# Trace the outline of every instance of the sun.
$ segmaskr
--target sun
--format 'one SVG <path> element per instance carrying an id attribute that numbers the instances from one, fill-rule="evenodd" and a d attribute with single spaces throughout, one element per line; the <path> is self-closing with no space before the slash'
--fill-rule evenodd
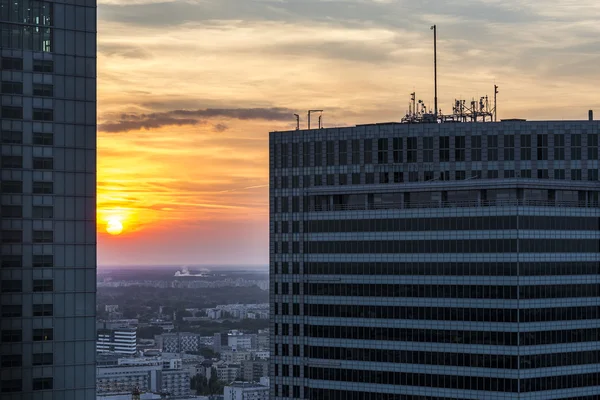
<path id="1" fill-rule="evenodd" d="M 119 235 L 123 230 L 123 226 L 121 222 L 119 220 L 112 218 L 107 221 L 106 231 L 110 234 L 113 235 Z"/>

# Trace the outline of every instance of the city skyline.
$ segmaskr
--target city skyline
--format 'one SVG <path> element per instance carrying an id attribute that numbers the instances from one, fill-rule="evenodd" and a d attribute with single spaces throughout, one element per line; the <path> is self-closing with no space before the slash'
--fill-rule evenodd
<path id="1" fill-rule="evenodd" d="M 542 8 L 527 2 L 464 1 L 438 4 L 385 1 L 289 2 L 185 1 L 103 0 L 99 2 L 99 89 L 98 220 L 100 265 L 196 263 L 209 264 L 266 264 L 268 260 L 268 178 L 267 131 L 294 129 L 294 113 L 301 114 L 301 127 L 306 127 L 306 109 L 324 108 L 323 121 L 326 127 L 381 121 L 398 121 L 406 110 L 412 90 L 428 104 L 433 104 L 432 23 L 438 24 L 440 107 L 447 113 L 453 99 L 492 95 L 494 83 L 500 85 L 499 118 L 558 119 L 586 119 L 587 109 L 600 109 L 594 90 L 596 50 L 600 46 L 594 35 L 597 29 L 593 20 L 600 12 L 597 4 L 591 1 L 569 2 L 549 1 Z M 121 236 L 107 235 L 106 222 L 116 219 L 124 225 Z"/>

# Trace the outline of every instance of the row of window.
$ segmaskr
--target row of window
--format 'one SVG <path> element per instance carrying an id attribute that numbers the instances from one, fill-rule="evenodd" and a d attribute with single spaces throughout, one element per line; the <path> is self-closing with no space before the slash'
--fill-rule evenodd
<path id="1" fill-rule="evenodd" d="M 49 157 L 33 157 L 32 161 L 32 165 L 33 169 L 40 170 L 52 170 L 54 165 L 53 162 L 53 158 Z M 23 156 L 2 156 L 2 160 L 0 165 L 4 168 L 10 169 L 17 168 L 23 168 Z"/>
<path id="2" fill-rule="evenodd" d="M 22 316 L 22 305 L 5 304 L 1 306 L 1 316 L 8 318 L 16 318 Z M 38 316 L 53 316 L 53 304 L 32 304 L 32 315 L 37 317 Z"/>
<path id="3" fill-rule="evenodd" d="M 0 143 L 5 144 L 23 144 L 23 131 L 5 130 L 0 131 Z M 54 137 L 53 133 L 33 132 L 32 135 L 32 140 L 31 144 L 38 146 L 52 146 L 54 143 Z"/>
<path id="4" fill-rule="evenodd" d="M 8 49 L 28 50 L 38 52 L 53 52 L 53 29 L 35 25 L 28 25 L 5 23 L 3 22 L 0 26 L 0 47 Z"/>
<path id="5" fill-rule="evenodd" d="M 484 253 L 600 253 L 600 242 L 596 239 L 466 239 L 458 240 L 399 240 L 393 241 L 389 240 L 369 241 L 310 241 L 304 242 L 304 254 L 424 254 L 443 253 L 447 254 L 466 253 L 478 254 Z M 281 242 L 281 253 L 300 253 L 298 242 L 292 242 L 291 250 L 288 242 Z"/>
<path id="6" fill-rule="evenodd" d="M 0 65 L 2 70 L 11 71 L 23 71 L 23 58 L 7 57 L 3 57 L 0 61 Z M 33 72 L 46 73 L 52 73 L 54 70 L 54 65 L 52 60 L 40 60 L 34 59 L 32 69 Z"/>
<path id="7" fill-rule="evenodd" d="M 379 341 L 435 343 L 505 346 L 535 346 L 553 344 L 596 342 L 600 340 L 600 328 L 529 332 L 474 331 L 444 329 L 440 330 L 428 329 L 394 328 L 376 327 L 306 325 L 305 330 L 305 336 L 320 338 Z M 288 331 L 283 331 L 283 335 L 287 336 Z"/>
<path id="8" fill-rule="evenodd" d="M 0 207 L 0 216 L 4 218 L 22 218 L 23 214 L 22 210 L 22 206 L 18 205 L 4 205 Z M 53 206 L 32 206 L 32 218 L 37 219 L 52 219 L 54 214 L 53 213 Z"/>
<path id="9" fill-rule="evenodd" d="M 5 354 L 0 356 L 0 365 L 4 368 L 20 367 L 23 365 L 22 360 L 22 354 Z M 49 365 L 53 365 L 53 353 L 34 353 L 32 356 L 32 365 L 35 366 Z"/>
<path id="10" fill-rule="evenodd" d="M 3 81 L 0 84 L 0 94 L 14 94 L 23 95 L 23 82 Z M 54 88 L 52 84 L 48 84 L 34 83 L 32 89 L 32 95 L 39 97 L 53 97 L 53 88 Z"/>
<path id="11" fill-rule="evenodd" d="M 600 263 L 596 262 L 531 262 L 509 263 L 480 262 L 464 263 L 449 262 L 431 263 L 418 262 L 410 263 L 371 262 L 310 262 L 304 264 L 304 275 L 383 275 L 396 276 L 400 275 L 453 276 L 553 276 L 576 275 L 595 275 L 600 274 Z M 275 272 L 286 274 L 290 273 L 288 263 L 281 263 L 280 267 Z"/>
<path id="12" fill-rule="evenodd" d="M 0 233 L 0 242 L 3 243 L 8 244 L 23 243 L 23 230 L 2 230 Z M 55 232 L 48 230 L 33 230 L 32 233 L 32 243 L 51 243 L 54 241 L 53 234 Z"/>
<path id="13" fill-rule="evenodd" d="M 527 323 L 538 322 L 561 321 L 591 320 L 600 318 L 600 309 L 596 306 L 517 309 L 483 308 L 439 307 L 412 307 L 390 306 L 351 305 L 335 304 L 306 304 L 304 308 L 304 314 L 308 316 L 321 317 L 348 318 L 377 319 L 393 319 L 451 321 Z M 276 303 L 275 315 L 279 314 Z M 289 303 L 282 303 L 283 309 Z"/>
<path id="14" fill-rule="evenodd" d="M 455 397 L 441 397 L 421 395 L 404 395 L 393 393 L 365 392 L 334 389 L 311 388 L 309 389 L 305 388 L 305 399 L 316 400 L 468 400 L 470 399 Z M 590 396 L 583 396 L 563 398 L 562 400 L 597 400 L 597 395 Z"/>
<path id="15" fill-rule="evenodd" d="M 512 286 L 472 285 L 422 285 L 400 284 L 348 284 L 326 283 L 306 283 L 304 287 L 304 294 L 314 296 L 336 296 L 369 297 L 418 298 L 459 298 L 482 299 L 517 299 L 572 298 L 600 297 L 600 284 L 552 285 Z M 287 287 L 282 284 L 282 294 L 288 294 Z"/>
<path id="16" fill-rule="evenodd" d="M 24 266 L 23 263 L 22 255 L 3 255 L 0 259 L 0 266 L 2 269 L 7 268 L 21 268 Z M 52 268 L 54 265 L 54 259 L 53 255 L 32 255 L 31 267 L 36 268 Z"/>
<path id="17" fill-rule="evenodd" d="M 53 11 L 53 5 L 50 1 L 34 0 L 22 1 L 0 0 L 0 20 L 7 22 L 14 22 L 22 24 L 48 26 L 52 25 Z"/>
<path id="18" fill-rule="evenodd" d="M 0 116 L 4 119 L 16 119 L 23 120 L 23 107 L 17 106 L 2 106 L 0 112 Z M 33 108 L 32 119 L 34 121 L 53 121 L 54 117 L 53 110 L 51 109 Z"/>
<path id="19" fill-rule="evenodd" d="M 480 354 L 422 351 L 396 350 L 346 347 L 328 347 L 306 346 L 305 357 L 319 359 L 389 363 L 439 365 L 479 368 L 522 369 L 545 368 L 577 365 L 600 364 L 600 351 L 569 352 L 549 354 L 529 355 Z"/>
<path id="20" fill-rule="evenodd" d="M 9 343 L 22 342 L 23 340 L 22 330 L 18 329 L 11 330 L 2 330 L 0 333 L 0 343 Z M 32 341 L 49 341 L 53 340 L 53 328 L 45 328 L 43 329 L 33 329 L 32 336 Z"/>
<path id="21" fill-rule="evenodd" d="M 22 392 L 22 379 L 12 379 L 10 380 L 2 380 L 0 383 L 0 392 L 5 393 Z M 32 382 L 32 390 L 36 391 L 41 390 L 51 390 L 53 387 L 53 378 L 34 378 Z"/>
<path id="22" fill-rule="evenodd" d="M 333 233 L 356 232 L 396 232 L 451 231 L 474 230 L 510 230 L 514 229 L 531 230 L 569 230 L 596 231 L 600 230 L 600 218 L 588 217 L 528 216 L 496 216 L 474 217 L 465 216 L 461 217 L 411 218 L 374 219 L 313 220 L 303 222 L 304 233 Z M 287 221 L 282 221 L 279 225 L 279 233 L 289 233 Z"/>
<path id="23" fill-rule="evenodd" d="M 374 139 L 357 139 L 336 141 L 325 141 L 276 144 L 274 150 L 275 168 L 319 167 L 320 166 L 417 163 L 421 160 L 426 163 L 433 163 L 436 148 L 439 162 L 448 162 L 483 161 L 482 155 L 486 154 L 487 161 L 499 161 L 501 153 L 504 161 L 514 161 L 517 151 L 521 160 L 549 160 L 549 150 L 553 150 L 554 160 L 565 160 L 565 154 L 570 154 L 570 160 L 582 160 L 582 134 L 570 134 L 570 146 L 565 146 L 565 134 L 553 134 L 554 147 L 549 149 L 548 134 L 520 134 L 520 147 L 515 147 L 515 135 L 503 135 L 503 144 L 499 145 L 498 137 L 495 133 L 486 136 L 470 136 L 470 147 L 466 145 L 466 136 L 455 136 L 452 148 L 449 136 L 431 137 L 410 137 L 380 138 L 376 140 L 377 146 L 374 150 Z M 587 137 L 587 157 L 591 160 L 598 160 L 598 134 L 590 133 Z M 532 137 L 537 138 L 537 145 L 532 152 Z M 482 145 L 482 137 L 486 137 L 487 145 Z M 420 149 L 418 141 L 422 141 Z M 466 158 L 470 153 L 470 161 Z"/>
<path id="24" fill-rule="evenodd" d="M 7 280 L 5 279 L 0 281 L 1 293 L 13 293 L 22 292 L 22 280 Z M 32 291 L 35 292 L 53 292 L 53 280 L 43 279 L 41 280 L 33 280 Z"/>
<path id="25" fill-rule="evenodd" d="M 415 171 L 409 172 L 403 172 L 397 171 L 393 172 L 387 171 L 377 173 L 371 172 L 364 173 L 364 181 L 361 181 L 361 173 L 352 173 L 304 175 L 301 182 L 299 176 L 275 177 L 273 189 L 293 189 L 325 186 L 346 185 L 406 183 L 441 181 L 457 181 L 479 179 L 503 179 L 521 178 L 530 179 L 534 177 L 538 179 L 547 179 L 566 180 L 569 175 L 571 180 L 578 181 L 583 181 L 583 171 L 577 168 L 571 169 L 568 176 L 566 169 L 554 169 L 552 173 L 547 169 L 541 168 L 534 171 L 530 169 L 516 170 L 512 169 L 500 170 L 473 170 L 469 171 L 463 170 L 453 171 L 425 171 L 421 174 Z M 598 181 L 599 173 L 597 169 L 587 169 L 587 181 Z M 291 183 L 287 183 L 291 177 Z"/>
<path id="26" fill-rule="evenodd" d="M 316 367 L 309 367 L 308 379 L 330 381 L 367 383 L 454 389 L 516 393 L 521 393 L 594 386 L 600 385 L 600 374 L 594 373 L 523 379 L 514 379 L 491 377 L 480 377 L 445 375 L 433 375 L 417 373 L 384 371 L 353 370 Z"/>
<path id="27" fill-rule="evenodd" d="M 23 181 L 9 181 L 5 180 L 0 183 L 0 189 L 1 193 L 6 194 L 23 194 Z M 34 181 L 32 184 L 32 194 L 54 194 L 54 189 L 53 182 Z"/>

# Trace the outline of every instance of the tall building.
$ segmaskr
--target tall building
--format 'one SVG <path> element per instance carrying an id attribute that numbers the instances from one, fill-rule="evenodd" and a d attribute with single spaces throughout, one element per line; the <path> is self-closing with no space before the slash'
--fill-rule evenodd
<path id="1" fill-rule="evenodd" d="M 2 400 L 51 399 L 95 400 L 95 379 L 96 205 L 96 0 L 20 1 L 0 0 L 0 180 L 0 247 L 1 270 L 0 275 L 0 353 L 1 359 L 0 396 Z"/>
<path id="2" fill-rule="evenodd" d="M 341 128 L 270 133 L 270 259 L 271 287 L 271 390 L 273 399 L 373 400 L 600 399 L 600 223 L 598 141 L 600 123 L 593 121 L 531 122 L 507 121 L 496 123 L 380 124 Z"/>

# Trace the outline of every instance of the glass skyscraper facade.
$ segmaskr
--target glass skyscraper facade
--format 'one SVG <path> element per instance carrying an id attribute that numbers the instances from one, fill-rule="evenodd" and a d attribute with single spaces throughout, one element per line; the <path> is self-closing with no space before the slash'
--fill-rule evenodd
<path id="1" fill-rule="evenodd" d="M 600 399 L 600 222 L 598 140 L 600 123 L 593 121 L 530 122 L 508 121 L 497 123 L 384 124 L 303 131 L 271 132 L 270 144 L 271 393 L 273 399 L 376 400 Z"/>
<path id="2" fill-rule="evenodd" d="M 0 0 L 0 126 L 1 130 L 0 177 L 0 313 L 0 399 L 5 400 L 95 400 L 96 205 L 96 0 Z"/>

